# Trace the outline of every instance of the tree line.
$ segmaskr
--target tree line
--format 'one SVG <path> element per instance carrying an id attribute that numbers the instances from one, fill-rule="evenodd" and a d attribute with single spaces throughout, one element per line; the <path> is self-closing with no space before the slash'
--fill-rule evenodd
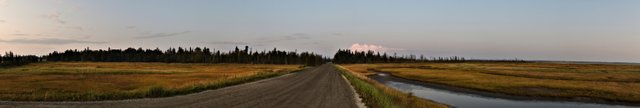
<path id="1" fill-rule="evenodd" d="M 81 50 L 75 49 L 71 50 L 71 49 L 61 52 L 56 51 L 40 57 L 33 55 L 18 55 L 8 51 L 5 55 L 0 55 L 0 66 L 17 66 L 35 62 L 44 62 L 48 61 L 57 62 L 154 62 L 177 63 L 234 63 L 257 64 L 291 64 L 314 65 L 319 65 L 330 60 L 318 54 L 309 52 L 285 51 L 274 48 L 273 50 L 251 51 L 249 47 L 245 45 L 245 49 L 241 49 L 237 47 L 233 51 L 224 52 L 220 50 L 212 50 L 206 47 L 202 48 L 198 47 L 192 48 L 184 48 L 180 47 L 176 48 L 170 48 L 163 51 L 158 48 L 152 49 L 133 48 L 121 49 L 113 49 L 109 48 L 106 50 L 101 49 L 93 50 L 88 48 Z"/>
<path id="2" fill-rule="evenodd" d="M 233 50 L 228 52 L 223 52 L 219 50 L 212 50 L 206 47 L 202 48 L 198 47 L 192 48 L 184 48 L 180 47 L 176 48 L 170 48 L 163 51 L 157 48 L 153 49 L 129 48 L 123 50 L 119 49 L 93 50 L 87 48 L 83 50 L 67 50 L 63 52 L 59 52 L 55 51 L 43 57 L 47 61 L 81 61 L 104 62 L 155 62 L 178 63 L 236 63 L 259 64 L 293 64 L 318 65 L 327 62 L 325 58 L 318 54 L 307 52 L 298 53 L 297 51 L 289 52 L 275 49 L 268 51 L 265 50 L 261 51 L 250 51 L 249 47 L 245 46 L 242 50 L 237 47 Z"/>
<path id="3" fill-rule="evenodd" d="M 342 64 L 346 64 L 369 63 L 406 63 L 429 62 L 525 62 L 524 60 L 518 59 L 491 60 L 487 59 L 468 59 L 464 57 L 455 56 L 445 57 L 426 57 L 423 55 L 418 56 L 414 55 L 406 55 L 398 56 L 395 52 L 393 55 L 389 55 L 386 53 L 382 53 L 369 50 L 370 51 L 358 51 L 346 49 L 339 49 L 335 54 L 333 58 L 332 62 Z"/>
<path id="4" fill-rule="evenodd" d="M 233 50 L 226 52 L 219 50 L 212 50 L 206 47 L 184 48 L 180 47 L 176 48 L 170 48 L 166 50 L 160 50 L 159 48 L 151 49 L 134 48 L 120 49 L 113 49 L 109 48 L 106 50 L 101 49 L 93 50 L 88 48 L 81 50 L 75 49 L 62 52 L 55 51 L 44 56 L 40 57 L 33 55 L 18 55 L 8 51 L 5 55 L 0 55 L 0 66 L 16 66 L 36 62 L 52 61 L 57 62 L 133 62 L 154 62 L 177 63 L 235 63 L 258 64 L 292 64 L 315 65 L 319 65 L 329 61 L 342 64 L 369 63 L 405 63 L 428 62 L 525 62 L 524 60 L 514 59 L 495 60 L 477 59 L 468 59 L 464 57 L 453 56 L 449 57 L 429 57 L 410 55 L 406 55 L 398 56 L 395 52 L 393 55 L 372 51 L 355 51 L 347 49 L 339 49 L 335 54 L 333 59 L 323 58 L 321 55 L 309 52 L 285 51 L 274 49 L 273 50 L 253 51 L 246 45 L 243 50 L 237 47 Z"/>
<path id="5" fill-rule="evenodd" d="M 38 56 L 32 55 L 19 55 L 15 54 L 12 52 L 6 52 L 5 55 L 0 55 L 0 67 L 9 66 L 17 66 L 26 64 L 40 61 L 40 59 Z"/>

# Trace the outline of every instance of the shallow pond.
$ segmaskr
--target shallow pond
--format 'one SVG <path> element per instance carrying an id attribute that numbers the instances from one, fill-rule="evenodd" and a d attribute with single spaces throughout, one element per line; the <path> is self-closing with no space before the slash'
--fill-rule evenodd
<path id="1" fill-rule="evenodd" d="M 636 108 L 633 106 L 613 105 L 605 104 L 561 101 L 545 100 L 523 99 L 514 99 L 491 97 L 485 95 L 449 90 L 437 87 L 433 87 L 423 84 L 416 84 L 417 82 L 403 79 L 392 76 L 385 73 L 377 73 L 379 74 L 368 76 L 371 78 L 388 86 L 405 92 L 409 92 L 416 96 L 423 98 L 450 105 L 455 107 L 462 108 Z"/>

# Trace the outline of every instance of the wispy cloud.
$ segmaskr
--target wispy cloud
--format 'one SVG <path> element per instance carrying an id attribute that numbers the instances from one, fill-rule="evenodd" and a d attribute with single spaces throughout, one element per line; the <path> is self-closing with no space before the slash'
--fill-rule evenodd
<path id="1" fill-rule="evenodd" d="M 181 35 L 190 33 L 192 31 L 182 31 L 184 32 L 168 33 L 158 33 L 150 35 L 145 36 L 133 37 L 136 39 L 149 39 L 154 38 L 169 37 Z"/>
<path id="2" fill-rule="evenodd" d="M 0 20 L 0 23 L 5 23 L 7 21 L 3 20 Z"/>
<path id="3" fill-rule="evenodd" d="M 206 42 L 207 44 L 220 45 L 246 45 L 250 43 L 245 42 L 241 42 L 225 41 L 217 41 L 215 42 Z"/>
<path id="4" fill-rule="evenodd" d="M 43 18 L 52 20 L 60 24 L 64 24 L 68 23 L 66 21 L 61 19 L 61 14 L 60 12 L 56 12 L 58 13 L 54 13 L 41 16 L 43 17 Z"/>
<path id="5" fill-rule="evenodd" d="M 22 39 L 4 40 L 0 40 L 1 43 L 11 43 L 30 44 L 39 44 L 52 45 L 56 45 L 73 44 L 105 44 L 108 42 L 101 42 L 91 41 L 79 40 L 67 39 L 49 38 L 45 38 L 41 39 Z"/>
<path id="6" fill-rule="evenodd" d="M 294 33 L 289 35 L 278 37 L 269 37 L 261 38 L 257 39 L 256 43 L 272 43 L 284 41 L 302 40 L 305 39 L 311 39 L 311 38 L 308 34 L 304 33 Z"/>
<path id="7" fill-rule="evenodd" d="M 15 33 L 17 34 L 11 34 L 9 35 L 18 36 L 31 36 L 31 34 Z"/>
<path id="8" fill-rule="evenodd" d="M 93 37 L 93 35 L 87 34 L 53 34 L 35 33 L 27 33 L 15 32 L 17 33 L 9 34 L 5 34 L 7 35 L 19 37 L 29 37 L 36 38 L 34 37 L 47 38 L 51 38 L 60 37 L 62 36 L 67 38 L 80 39 L 88 39 Z"/>
<path id="9" fill-rule="evenodd" d="M 259 46 L 263 46 L 267 44 L 280 42 L 287 41 L 302 40 L 307 39 L 311 39 L 311 35 L 310 37 L 309 34 L 303 33 L 296 33 L 292 34 L 289 34 L 291 35 L 272 37 L 267 37 L 257 38 L 252 41 L 247 42 L 241 41 L 220 41 L 206 42 L 204 43 L 215 45 L 246 45 Z"/>
<path id="10" fill-rule="evenodd" d="M 84 28 L 80 26 L 68 26 L 67 28 L 75 30 L 84 31 Z"/>
<path id="11" fill-rule="evenodd" d="M 131 29 L 136 29 L 138 27 L 136 26 L 127 26 L 124 28 Z"/>

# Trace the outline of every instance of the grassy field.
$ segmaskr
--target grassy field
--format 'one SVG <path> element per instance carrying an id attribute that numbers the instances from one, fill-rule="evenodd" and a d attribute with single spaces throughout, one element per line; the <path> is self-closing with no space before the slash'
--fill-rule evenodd
<path id="1" fill-rule="evenodd" d="M 566 98 L 575 99 L 583 99 L 602 100 L 633 103 L 640 102 L 640 65 L 593 64 L 571 64 L 549 63 L 417 63 L 413 64 L 365 64 L 343 65 L 346 68 L 358 73 L 366 75 L 371 74 L 376 71 L 383 72 L 388 72 L 395 76 L 432 83 L 492 92 L 513 95 L 537 97 Z"/>
<path id="2" fill-rule="evenodd" d="M 136 98 L 153 97 L 159 97 L 185 94 L 223 87 L 285 74 L 302 68 L 297 65 L 268 65 L 246 64 L 179 64 L 157 63 L 131 63 L 123 62 L 111 63 L 89 62 L 50 62 L 48 63 L 35 63 L 23 66 L 7 68 L 0 68 L 0 100 L 29 101 L 74 101 L 107 100 Z"/>
<path id="3" fill-rule="evenodd" d="M 370 107 L 375 108 L 446 108 L 450 106 L 419 98 L 418 98 L 410 94 L 407 94 L 385 86 L 364 76 L 363 74 L 354 72 L 348 69 L 336 65 L 340 71 L 342 71 L 344 75 L 351 84 L 362 97 L 364 102 Z"/>

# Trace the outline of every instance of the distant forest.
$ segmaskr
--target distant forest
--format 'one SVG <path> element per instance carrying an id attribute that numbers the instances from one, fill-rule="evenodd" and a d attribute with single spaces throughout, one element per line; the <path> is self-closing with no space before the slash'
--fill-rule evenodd
<path id="1" fill-rule="evenodd" d="M 269 51 L 250 51 L 248 45 L 243 49 L 239 49 L 237 46 L 234 50 L 227 52 L 223 52 L 219 50 L 213 51 L 207 47 L 202 48 L 198 47 L 194 48 L 184 48 L 180 47 L 176 48 L 170 48 L 164 51 L 157 48 L 155 49 L 129 48 L 123 50 L 121 49 L 92 50 L 88 48 L 81 50 L 67 50 L 63 52 L 59 52 L 55 51 L 47 55 L 41 57 L 33 56 L 19 56 L 9 53 L 1 58 L 0 63 L 5 66 L 16 65 L 20 65 L 32 62 L 51 61 L 62 61 L 67 62 L 71 61 L 82 62 L 86 61 L 89 62 L 155 62 L 178 63 L 236 63 L 259 64 L 293 64 L 316 65 L 329 61 L 321 56 L 322 55 L 306 52 L 290 52 L 278 50 L 275 48 Z"/>
<path id="2" fill-rule="evenodd" d="M 419 57 L 415 55 L 399 56 L 395 53 L 392 55 L 388 55 L 387 53 L 383 53 L 372 51 L 355 51 L 347 49 L 339 49 L 337 53 L 334 56 L 332 61 L 333 63 L 346 64 L 369 63 L 407 63 L 430 62 L 525 62 L 524 60 L 514 59 L 497 60 L 477 59 L 468 59 L 464 57 L 455 56 L 447 57 L 425 57 L 424 55 L 420 55 Z"/>
<path id="3" fill-rule="evenodd" d="M 0 57 L 0 67 L 7 66 L 17 66 L 26 64 L 36 62 L 41 61 L 41 58 L 37 56 L 33 55 L 29 55 L 23 56 L 25 55 L 19 55 L 15 54 L 12 52 L 6 52 L 5 55 L 1 56 Z"/>
<path id="4" fill-rule="evenodd" d="M 249 47 L 245 45 L 244 50 L 236 47 L 235 50 L 224 52 L 217 50 L 212 50 L 206 47 L 184 48 L 180 47 L 176 48 L 170 48 L 166 50 L 154 49 L 131 48 L 123 49 L 112 49 L 102 50 L 104 49 L 93 50 L 88 48 L 81 50 L 67 50 L 63 52 L 59 52 L 55 51 L 47 55 L 40 57 L 33 55 L 19 55 L 9 52 L 0 57 L 0 66 L 16 66 L 36 62 L 44 62 L 46 61 L 61 62 L 149 62 L 182 63 L 234 63 L 257 64 L 291 64 L 314 65 L 319 65 L 330 61 L 334 63 L 343 64 L 368 63 L 407 63 L 430 62 L 525 62 L 524 60 L 514 59 L 497 60 L 475 59 L 469 59 L 462 57 L 455 56 L 447 57 L 428 57 L 411 55 L 405 56 L 399 56 L 396 54 L 390 55 L 383 53 L 372 51 L 355 51 L 347 49 L 339 49 L 332 59 L 326 58 L 318 54 L 307 52 L 298 53 L 297 51 L 290 52 L 278 50 L 275 48 L 272 50 L 254 51 L 250 51 Z"/>

